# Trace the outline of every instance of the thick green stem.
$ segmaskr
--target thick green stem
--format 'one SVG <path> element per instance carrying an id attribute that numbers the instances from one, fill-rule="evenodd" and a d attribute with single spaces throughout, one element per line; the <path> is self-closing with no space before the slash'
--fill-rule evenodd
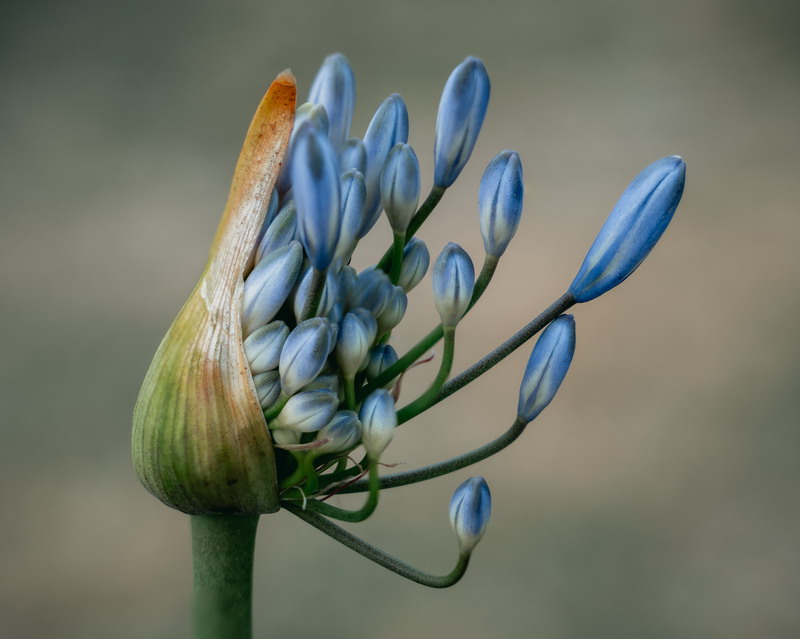
<path id="1" fill-rule="evenodd" d="M 406 234 L 401 232 L 394 232 L 393 238 L 392 259 L 390 275 L 390 280 L 393 285 L 397 285 L 399 280 L 402 268 L 404 247 Z"/>
<path id="2" fill-rule="evenodd" d="M 194 582 L 193 601 L 194 639 L 250 639 L 252 635 L 252 592 L 253 562 L 258 515 L 193 515 L 191 519 Z"/>

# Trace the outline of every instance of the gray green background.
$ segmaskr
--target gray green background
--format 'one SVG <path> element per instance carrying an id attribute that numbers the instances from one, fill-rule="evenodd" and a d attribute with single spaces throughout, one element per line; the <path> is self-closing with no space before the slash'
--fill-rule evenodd
<path id="1" fill-rule="evenodd" d="M 609 295 L 575 310 L 579 346 L 572 369 L 556 401 L 513 448 L 477 467 L 494 490 L 494 516 L 465 580 L 449 591 L 429 591 L 383 571 L 284 513 L 261 519 L 256 564 L 256 637 L 592 638 L 797 637 L 800 632 L 800 551 L 797 309 L 800 98 L 797 2 L 722 1 L 352 2 L 76 2 L 5 3 L 0 28 L 0 202 L 0 322 L 0 636 L 11 637 L 106 638 L 187 637 L 190 566 L 188 520 L 152 499 L 138 484 L 129 462 L 129 429 L 136 393 L 157 344 L 201 271 L 249 118 L 272 77 L 287 66 L 296 73 L 302 98 L 325 54 L 345 52 L 358 75 L 358 100 L 354 131 L 361 134 L 380 101 L 395 90 L 407 99 L 413 143 L 430 186 L 433 128 L 440 91 L 451 69 L 469 53 L 483 58 L 492 78 L 492 97 L 484 129 L 470 164 L 422 234 L 434 254 L 452 239 L 482 260 L 475 201 L 481 170 L 501 148 L 521 151 L 528 194 L 521 228 L 484 299 L 461 327 L 455 368 L 465 368 L 563 292 L 618 194 L 641 167 L 666 154 L 682 154 L 689 168 L 685 199 L 661 243 L 636 275 Z M 386 458 L 410 467 L 466 450 L 501 432 L 513 420 L 519 379 L 530 347 L 525 347 L 480 381 L 402 429 Z M 392 553 L 437 573 L 448 570 L 456 552 L 447 519 L 447 501 L 462 474 L 386 493 L 375 519 L 353 528 Z M 435 319 L 428 280 L 410 295 L 411 309 L 395 341 L 401 351 L 427 330 Z M 365 267 L 389 242 L 388 225 L 382 221 L 355 261 Z M 417 369 L 405 385 L 407 399 L 423 387 L 433 370 Z"/>

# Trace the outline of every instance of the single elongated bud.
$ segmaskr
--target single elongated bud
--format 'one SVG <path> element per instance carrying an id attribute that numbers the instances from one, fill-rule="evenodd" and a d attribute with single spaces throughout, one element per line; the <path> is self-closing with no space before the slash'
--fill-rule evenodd
<path id="1" fill-rule="evenodd" d="M 407 293 L 417 286 L 424 277 L 429 266 L 430 260 L 430 256 L 426 245 L 421 239 L 414 237 L 405 245 L 403 256 L 403 263 L 398 281 L 398 285 L 402 287 Z"/>
<path id="2" fill-rule="evenodd" d="M 137 475 L 146 488 L 167 505 L 190 514 L 235 513 L 268 513 L 280 508 L 273 450 L 242 344 L 243 286 L 291 131 L 295 105 L 295 82 L 290 73 L 283 73 L 274 81 L 261 102 L 249 127 L 235 171 L 228 200 L 203 274 L 158 348 L 140 391 L 133 417 L 133 460 Z"/>
<path id="3" fill-rule="evenodd" d="M 264 257 L 277 249 L 287 245 L 296 237 L 296 209 L 294 200 L 289 200 L 280 210 L 274 220 L 269 226 L 260 241 L 256 254 L 256 263 L 260 262 Z"/>
<path id="4" fill-rule="evenodd" d="M 468 254 L 458 245 L 452 242 L 447 244 L 439 256 L 434 266 L 433 273 L 433 284 L 434 302 L 441 319 L 442 325 L 446 327 L 455 327 L 467 310 L 473 293 L 474 285 L 474 267 Z"/>
<path id="5" fill-rule="evenodd" d="M 643 170 L 627 188 L 610 214 L 588 252 L 580 269 L 567 291 L 579 302 L 591 301 L 624 281 L 643 261 L 658 241 L 671 220 L 683 193 L 685 181 L 685 162 L 678 156 L 669 156 L 655 162 Z"/>
<path id="6" fill-rule="evenodd" d="M 389 301 L 384 311 L 377 317 L 378 332 L 381 336 L 399 325 L 403 318 L 407 309 L 408 300 L 404 290 L 399 286 L 393 286 Z"/>
<path id="7" fill-rule="evenodd" d="M 451 498 L 449 511 L 450 521 L 459 543 L 460 552 L 464 554 L 470 554 L 482 537 L 488 525 L 491 513 L 491 495 L 488 485 L 483 477 L 478 476 L 468 479 L 457 487 Z"/>
<path id="8" fill-rule="evenodd" d="M 492 160 L 484 173 L 479 190 L 479 223 L 486 254 L 498 258 L 505 252 L 518 227 L 522 211 L 524 191 L 522 166 L 518 153 L 514 151 L 503 151 Z"/>
<path id="9" fill-rule="evenodd" d="M 284 429 L 289 429 L 301 432 L 315 432 L 321 429 L 333 418 L 339 403 L 337 394 L 329 390 L 311 390 L 298 393 L 290 398 L 281 411 L 269 424 L 269 428 Z"/>
<path id="10" fill-rule="evenodd" d="M 315 457 L 321 455 L 334 454 L 346 451 L 356 446 L 361 438 L 361 424 L 355 411 L 338 411 L 331 421 L 317 433 L 316 440 L 328 439 L 326 443 L 312 450 L 311 454 Z"/>
<path id="11" fill-rule="evenodd" d="M 352 312 L 346 314 L 340 322 L 337 343 L 335 349 L 336 359 L 340 369 L 345 378 L 353 378 L 358 371 L 368 354 L 374 334 L 370 340 L 370 332 L 368 328 L 358 315 Z"/>
<path id="12" fill-rule="evenodd" d="M 279 363 L 281 351 L 290 331 L 284 322 L 278 320 L 259 328 L 246 338 L 243 345 L 249 364 L 251 372 L 255 375 L 276 369 Z"/>
<path id="13" fill-rule="evenodd" d="M 302 124 L 306 122 L 316 127 L 326 136 L 329 130 L 329 121 L 325 106 L 308 102 L 302 105 L 297 109 L 294 127 L 291 137 L 286 157 L 277 181 L 277 188 L 279 192 L 285 195 L 291 188 L 291 166 L 293 162 L 294 154 L 294 148 L 297 134 Z"/>
<path id="14" fill-rule="evenodd" d="M 518 407 L 518 418 L 527 423 L 534 420 L 554 398 L 567 373 L 574 355 L 576 334 L 573 316 L 566 314 L 557 318 L 546 327 L 536 344 L 527 363 L 520 388 Z"/>
<path id="15" fill-rule="evenodd" d="M 392 148 L 384 164 L 380 182 L 381 202 L 393 231 L 397 233 L 405 232 L 417 208 L 420 195 L 420 170 L 417 157 L 410 145 L 403 143 L 399 143 Z"/>
<path id="16" fill-rule="evenodd" d="M 445 189 L 452 185 L 469 159 L 481 128 L 489 101 L 490 87 L 489 77 L 481 60 L 471 56 L 465 59 L 451 74 L 444 88 L 438 109 L 434 150 L 434 184 Z"/>
<path id="17" fill-rule="evenodd" d="M 297 325 L 287 338 L 281 353 L 279 367 L 282 391 L 285 396 L 292 395 L 315 379 L 321 371 L 334 344 L 335 336 L 332 324 L 326 318 L 312 318 Z"/>
<path id="18" fill-rule="evenodd" d="M 281 391 L 280 380 L 280 375 L 276 370 L 266 372 L 253 375 L 253 381 L 261 408 L 265 409 L 271 406 L 278 400 Z"/>
<path id="19" fill-rule="evenodd" d="M 387 369 L 398 361 L 399 357 L 395 349 L 389 344 L 380 344 L 371 349 L 368 359 L 368 364 L 366 369 L 367 375 L 370 379 L 376 378 Z"/>
<path id="20" fill-rule="evenodd" d="M 340 170 L 344 172 L 353 169 L 365 175 L 367 164 L 367 158 L 366 149 L 363 142 L 357 138 L 350 138 L 340 150 L 338 155 Z"/>
<path id="21" fill-rule="evenodd" d="M 366 188 L 363 175 L 354 168 L 342 174 L 342 208 L 340 233 L 335 253 L 335 258 L 346 262 L 351 256 L 358 240 L 358 234 L 363 223 L 366 197 Z"/>
<path id="22" fill-rule="evenodd" d="M 329 123 L 328 135 L 334 147 L 338 149 L 348 139 L 356 100 L 356 86 L 354 74 L 346 57 L 339 52 L 326 57 L 312 84 L 309 95 L 309 102 L 321 104 L 327 112 Z"/>
<path id="23" fill-rule="evenodd" d="M 327 137 L 317 128 L 305 122 L 298 131 L 294 144 L 294 153 L 291 167 L 292 185 L 297 209 L 298 231 L 299 238 L 312 265 L 320 271 L 325 270 L 333 259 L 339 235 L 341 218 L 340 205 L 340 175 L 335 153 Z"/>
<path id="24" fill-rule="evenodd" d="M 322 317 L 327 315 L 331 310 L 338 299 L 339 277 L 332 267 L 326 273 L 322 294 L 317 309 L 316 315 Z M 303 274 L 300 279 L 295 290 L 292 302 L 293 311 L 296 319 L 300 320 L 307 301 L 312 293 L 311 286 L 313 275 L 313 271 L 310 266 Z"/>
<path id="25" fill-rule="evenodd" d="M 360 318 L 367 330 L 367 334 L 369 343 L 372 344 L 377 336 L 378 326 L 376 318 L 371 312 L 364 308 L 355 308 L 350 312 L 352 313 Z"/>
<path id="26" fill-rule="evenodd" d="M 264 257 L 256 266 L 245 281 L 242 299 L 241 321 L 243 334 L 248 335 L 274 318 L 293 289 L 302 265 L 303 255 L 302 248 L 295 240 L 288 245 L 277 249 Z"/>
<path id="27" fill-rule="evenodd" d="M 362 426 L 361 442 L 370 458 L 374 460 L 378 460 L 390 442 L 397 424 L 397 419 L 394 402 L 389 392 L 384 389 L 378 389 L 369 394 L 364 401 L 359 412 L 359 416 Z"/>
<path id="28" fill-rule="evenodd" d="M 380 177 L 387 157 L 391 149 L 398 143 L 408 141 L 408 113 L 403 99 L 397 94 L 393 94 L 382 103 L 369 125 L 364 138 L 364 144 L 367 156 L 367 162 L 365 180 L 367 191 L 365 213 L 365 222 L 359 234 L 359 238 L 364 237 L 377 221 L 380 214 L 381 195 L 380 190 Z"/>

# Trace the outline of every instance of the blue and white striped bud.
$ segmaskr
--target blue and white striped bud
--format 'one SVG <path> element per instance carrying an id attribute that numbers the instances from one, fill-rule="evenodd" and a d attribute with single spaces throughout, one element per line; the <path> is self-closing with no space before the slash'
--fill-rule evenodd
<path id="1" fill-rule="evenodd" d="M 292 395 L 314 380 L 321 371 L 335 342 L 335 334 L 333 325 L 325 318 L 312 318 L 299 324 L 289 335 L 284 345 L 280 358 L 279 367 L 282 391 L 285 396 Z"/>
<path id="2" fill-rule="evenodd" d="M 368 359 L 368 364 L 366 370 L 368 378 L 374 379 L 399 360 L 399 357 L 395 349 L 390 344 L 380 344 L 371 349 Z M 394 381 L 386 385 L 389 386 L 393 385 Z"/>
<path id="3" fill-rule="evenodd" d="M 444 327 L 455 327 L 468 309 L 474 289 L 474 269 L 472 261 L 466 251 L 453 242 L 447 244 L 439 256 L 434 266 L 432 278 L 433 286 L 434 302 Z"/>
<path id="4" fill-rule="evenodd" d="M 385 310 L 389 302 L 393 287 L 388 275 L 379 269 L 369 268 L 364 270 L 357 276 L 355 289 L 351 292 L 350 301 L 350 308 L 365 308 L 377 317 Z"/>
<path id="5" fill-rule="evenodd" d="M 361 437 L 361 424 L 356 413 L 352 411 L 347 410 L 337 412 L 331 421 L 317 433 L 316 440 L 328 439 L 327 442 L 311 451 L 311 455 L 316 456 L 345 452 L 353 448 L 358 444 Z"/>
<path id="6" fill-rule="evenodd" d="M 420 195 L 420 170 L 417 157 L 410 145 L 403 143 L 399 143 L 392 148 L 384 164 L 380 180 L 381 203 L 386 213 L 391 227 L 395 233 L 404 233 L 417 209 Z"/>
<path id="7" fill-rule="evenodd" d="M 364 221 L 364 210 L 366 198 L 366 188 L 363 175 L 355 169 L 351 169 L 342 174 L 341 201 L 342 212 L 340 233 L 335 253 L 335 258 L 347 262 L 351 256 L 358 240 L 358 234 Z"/>
<path id="8" fill-rule="evenodd" d="M 301 432 L 315 432 L 323 428 L 335 415 L 339 402 L 338 396 L 330 390 L 313 390 L 301 392 L 291 397 L 278 415 L 269 424 L 269 428 L 290 429 Z"/>
<path id="9" fill-rule="evenodd" d="M 281 351 L 290 331 L 284 322 L 278 320 L 264 326 L 251 333 L 243 342 L 244 351 L 249 363 L 250 369 L 252 374 L 264 373 L 276 369 L 279 363 Z"/>
<path id="10" fill-rule="evenodd" d="M 309 384 L 303 387 L 302 391 L 319 390 L 328 390 L 337 394 L 340 398 L 340 400 L 343 399 L 340 386 L 339 378 L 338 374 L 322 374 L 317 377 Z"/>
<path id="11" fill-rule="evenodd" d="M 326 316 L 331 311 L 339 296 L 339 275 L 331 268 L 326 273 L 325 281 L 321 297 L 317 308 L 316 315 L 320 317 Z M 311 286 L 313 275 L 313 270 L 310 266 L 303 274 L 295 290 L 292 302 L 292 307 L 294 315 L 297 320 L 301 318 L 303 311 L 311 293 Z"/>
<path id="12" fill-rule="evenodd" d="M 273 319 L 293 289 L 301 268 L 303 259 L 302 247 L 294 240 L 289 245 L 275 250 L 265 256 L 253 269 L 244 283 L 242 299 L 242 333 L 246 336 Z"/>
<path id="13" fill-rule="evenodd" d="M 369 341 L 371 345 L 375 340 L 377 336 L 378 326 L 375 316 L 368 310 L 364 308 L 355 308 L 350 312 L 359 317 L 367 329 Z"/>
<path id="14" fill-rule="evenodd" d="M 399 278 L 398 283 L 407 293 L 417 286 L 424 277 L 429 266 L 430 260 L 430 256 L 427 247 L 423 241 L 417 237 L 413 237 L 405 246 L 403 256 L 403 261 Z"/>
<path id="15" fill-rule="evenodd" d="M 289 244 L 296 236 L 296 209 L 294 200 L 289 200 L 281 209 L 262 237 L 256 253 L 256 262 L 260 261 L 264 256 L 281 247 Z"/>
<path id="16" fill-rule="evenodd" d="M 340 170 L 344 172 L 354 169 L 365 175 L 367 164 L 367 158 L 366 149 L 363 142 L 358 138 L 350 138 L 340 150 L 338 157 Z"/>
<path id="17" fill-rule="evenodd" d="M 335 148 L 339 148 L 348 138 L 352 121 L 356 97 L 356 86 L 354 74 L 346 57 L 339 52 L 326 57 L 312 84 L 309 95 L 309 101 L 323 105 L 326 109 L 329 120 L 329 138 Z"/>
<path id="18" fill-rule="evenodd" d="M 374 461 L 378 460 L 390 442 L 397 424 L 397 419 L 394 402 L 389 392 L 384 389 L 378 389 L 369 394 L 364 401 L 359 412 L 359 416 L 362 426 L 361 442 L 365 449 L 368 457 Z"/>
<path id="19" fill-rule="evenodd" d="M 643 170 L 626 189 L 607 219 L 591 247 L 579 271 L 568 290 L 577 302 L 585 302 L 596 298 L 624 281 L 643 261 L 658 241 L 671 220 L 683 193 L 685 181 L 685 162 L 678 156 L 669 156 L 655 162 Z"/>
<path id="20" fill-rule="evenodd" d="M 335 153 L 328 138 L 317 128 L 305 122 L 297 132 L 291 168 L 292 186 L 297 209 L 298 236 L 312 265 L 320 271 L 325 270 L 333 259 L 339 236 L 341 216 L 340 203 L 340 175 Z"/>
<path id="21" fill-rule="evenodd" d="M 369 125 L 363 141 L 366 149 L 367 159 L 365 178 L 367 193 L 365 212 L 365 222 L 359 234 L 359 238 L 365 236 L 378 220 L 380 213 L 380 177 L 387 157 L 391 149 L 398 143 L 408 141 L 408 115 L 405 103 L 400 95 L 394 93 L 381 104 Z"/>
<path id="22" fill-rule="evenodd" d="M 449 511 L 450 521 L 458 541 L 461 554 L 470 554 L 485 532 L 491 515 L 491 495 L 488 485 L 483 477 L 477 476 L 468 479 L 457 487 L 451 498 Z"/>
<path id="23" fill-rule="evenodd" d="M 407 309 L 408 301 L 405 291 L 399 286 L 394 286 L 387 305 L 385 309 L 377 318 L 378 334 L 383 335 L 397 326 L 402 320 Z"/>
<path id="24" fill-rule="evenodd" d="M 285 196 L 291 187 L 291 167 L 294 155 L 294 147 L 297 134 L 302 124 L 306 122 L 318 128 L 323 134 L 327 136 L 329 129 L 329 120 L 325 107 L 321 105 L 309 102 L 299 106 L 296 112 L 294 126 L 281 170 L 276 183 L 276 188 Z"/>
<path id="25" fill-rule="evenodd" d="M 533 349 L 525 369 L 520 389 L 518 405 L 518 418 L 526 423 L 534 420 L 554 398 L 567 373 L 574 355 L 576 337 L 574 320 L 572 315 L 565 314 L 558 317 L 546 327 Z"/>
<path id="26" fill-rule="evenodd" d="M 346 314 L 340 322 L 337 343 L 335 349 L 335 356 L 344 377 L 351 380 L 359 370 L 367 357 L 374 335 L 371 338 L 369 329 L 358 315 L 352 312 Z"/>
<path id="27" fill-rule="evenodd" d="M 434 150 L 434 184 L 439 187 L 446 188 L 452 185 L 469 159 L 481 128 L 489 101 L 490 89 L 489 77 L 481 60 L 471 56 L 465 59 L 450 75 L 443 91 L 438 110 Z"/>
<path id="28" fill-rule="evenodd" d="M 522 213 L 524 190 L 522 165 L 517 152 L 506 150 L 497 155 L 488 165 L 480 184 L 479 193 L 479 215 L 480 229 L 485 249 L 487 255 L 499 258 L 506 250 L 518 227 Z"/>
<path id="29" fill-rule="evenodd" d="M 266 409 L 276 402 L 280 395 L 281 390 L 279 373 L 274 370 L 253 375 L 253 380 L 259 402 L 262 409 Z"/>

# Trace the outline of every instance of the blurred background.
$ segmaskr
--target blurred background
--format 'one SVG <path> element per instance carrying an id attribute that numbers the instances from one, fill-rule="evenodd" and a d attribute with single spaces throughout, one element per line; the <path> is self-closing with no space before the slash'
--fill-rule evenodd
<path id="1" fill-rule="evenodd" d="M 390 552 L 433 572 L 449 571 L 456 552 L 446 513 L 451 490 L 469 474 L 484 474 L 494 491 L 494 518 L 464 581 L 449 591 L 429 591 L 378 568 L 286 513 L 261 518 L 255 575 L 256 636 L 394 639 L 409 636 L 593 638 L 790 637 L 800 636 L 800 475 L 798 293 L 800 90 L 798 68 L 800 5 L 791 2 L 588 0 L 395 2 L 77 1 L 5 4 L 1 26 L 0 279 L 3 330 L 0 334 L 0 635 L 7 637 L 188 637 L 190 573 L 189 520 L 146 494 L 133 473 L 129 450 L 131 413 L 141 381 L 159 341 L 201 272 L 248 122 L 270 80 L 287 66 L 296 73 L 302 100 L 324 55 L 338 50 L 348 55 L 359 81 L 354 134 L 361 135 L 379 102 L 393 91 L 404 95 L 428 190 L 438 95 L 452 68 L 470 53 L 483 58 L 493 81 L 485 127 L 470 163 L 421 234 L 434 255 L 451 239 L 483 260 L 476 211 L 477 184 L 488 161 L 504 147 L 521 151 L 528 190 L 523 222 L 486 296 L 461 326 L 455 370 L 464 369 L 563 293 L 616 198 L 639 170 L 662 155 L 681 154 L 688 164 L 687 192 L 672 225 L 652 255 L 629 281 L 597 301 L 575 308 L 579 350 L 560 395 L 513 448 L 469 471 L 384 494 L 377 516 L 353 529 Z M 531 346 L 527 345 L 479 381 L 400 430 L 387 459 L 411 467 L 465 451 L 501 433 L 514 418 L 518 383 Z M 428 280 L 410 295 L 410 311 L 394 341 L 401 352 L 429 330 L 435 318 Z M 384 220 L 356 256 L 361 268 L 381 254 L 391 235 Z M 419 368 L 405 385 L 406 399 L 424 387 L 434 369 Z"/>

